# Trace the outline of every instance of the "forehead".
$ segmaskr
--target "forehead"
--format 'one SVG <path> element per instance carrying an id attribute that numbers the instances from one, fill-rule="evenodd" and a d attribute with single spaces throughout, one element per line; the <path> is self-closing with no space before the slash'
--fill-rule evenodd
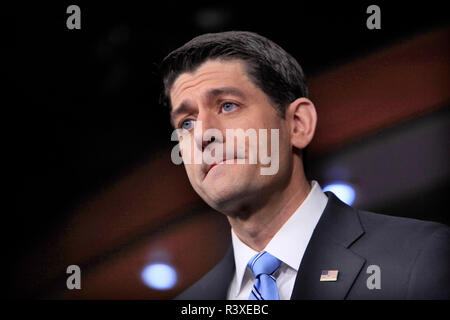
<path id="1" fill-rule="evenodd" d="M 249 78 L 246 71 L 245 62 L 238 60 L 210 60 L 202 64 L 193 72 L 182 73 L 176 80 L 173 85 L 170 92 L 170 96 L 173 107 L 174 107 L 183 99 L 195 95 L 200 95 L 207 90 L 213 87 L 230 86 L 238 87 L 242 90 L 249 89 L 254 89 L 255 87 Z"/>

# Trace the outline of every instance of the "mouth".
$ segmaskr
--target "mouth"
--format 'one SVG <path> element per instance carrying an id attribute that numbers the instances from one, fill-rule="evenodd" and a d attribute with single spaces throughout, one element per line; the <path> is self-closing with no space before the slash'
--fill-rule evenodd
<path id="1" fill-rule="evenodd" d="M 231 158 L 229 159 L 224 159 L 218 162 L 215 162 L 211 164 L 206 164 L 203 166 L 204 178 L 206 177 L 213 167 L 224 164 L 227 164 L 226 161 L 233 160 L 233 164 L 232 162 L 233 165 L 237 159 L 238 158 Z"/>
<path id="2" fill-rule="evenodd" d="M 209 171 L 214 167 L 220 164 L 223 164 L 224 162 L 224 160 L 218 162 L 216 162 L 206 166 L 205 172 L 205 176 L 208 175 Z"/>

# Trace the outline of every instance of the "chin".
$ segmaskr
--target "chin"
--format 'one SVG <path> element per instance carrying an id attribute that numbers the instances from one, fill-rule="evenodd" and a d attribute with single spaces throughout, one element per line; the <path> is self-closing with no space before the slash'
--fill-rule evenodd
<path id="1" fill-rule="evenodd" d="M 258 193 L 250 192 L 250 185 L 241 183 L 239 184 L 226 184 L 212 186 L 206 189 L 202 198 L 207 202 L 209 206 L 218 211 L 227 215 L 231 215 L 242 208 L 249 200 L 247 195 L 254 195 Z"/>
<path id="2" fill-rule="evenodd" d="M 234 201 L 238 198 L 241 193 L 241 191 L 239 187 L 231 185 L 219 185 L 217 186 L 211 187 L 206 190 L 206 198 L 208 203 L 210 202 L 215 207 L 221 207 L 232 201 Z"/>
<path id="3" fill-rule="evenodd" d="M 216 168 L 214 168 L 200 181 L 198 181 L 196 191 L 207 204 L 216 210 L 223 213 L 237 210 L 242 207 L 243 203 L 247 203 L 250 196 L 260 195 L 256 190 L 261 183 L 257 167 L 245 165 L 241 166 L 233 166 L 221 165 Z"/>

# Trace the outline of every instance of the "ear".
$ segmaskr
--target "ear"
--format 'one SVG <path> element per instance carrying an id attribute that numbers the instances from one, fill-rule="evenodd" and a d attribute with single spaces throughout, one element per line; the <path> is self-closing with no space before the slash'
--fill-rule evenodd
<path id="1" fill-rule="evenodd" d="M 303 149 L 308 146 L 312 139 L 314 135 L 316 127 L 317 121 L 317 115 L 315 107 L 312 101 L 306 98 L 298 98 L 289 105 L 286 111 L 286 120 L 290 122 L 291 134 L 291 142 L 293 146 L 299 149 Z"/>

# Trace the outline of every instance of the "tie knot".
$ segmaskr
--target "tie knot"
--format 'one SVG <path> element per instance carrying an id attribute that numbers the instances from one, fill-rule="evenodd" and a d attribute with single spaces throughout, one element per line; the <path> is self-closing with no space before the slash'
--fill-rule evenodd
<path id="1" fill-rule="evenodd" d="M 252 271 L 255 277 L 256 278 L 262 274 L 272 275 L 281 265 L 281 261 L 267 252 L 264 251 L 257 254 L 249 261 L 248 266 Z"/>

